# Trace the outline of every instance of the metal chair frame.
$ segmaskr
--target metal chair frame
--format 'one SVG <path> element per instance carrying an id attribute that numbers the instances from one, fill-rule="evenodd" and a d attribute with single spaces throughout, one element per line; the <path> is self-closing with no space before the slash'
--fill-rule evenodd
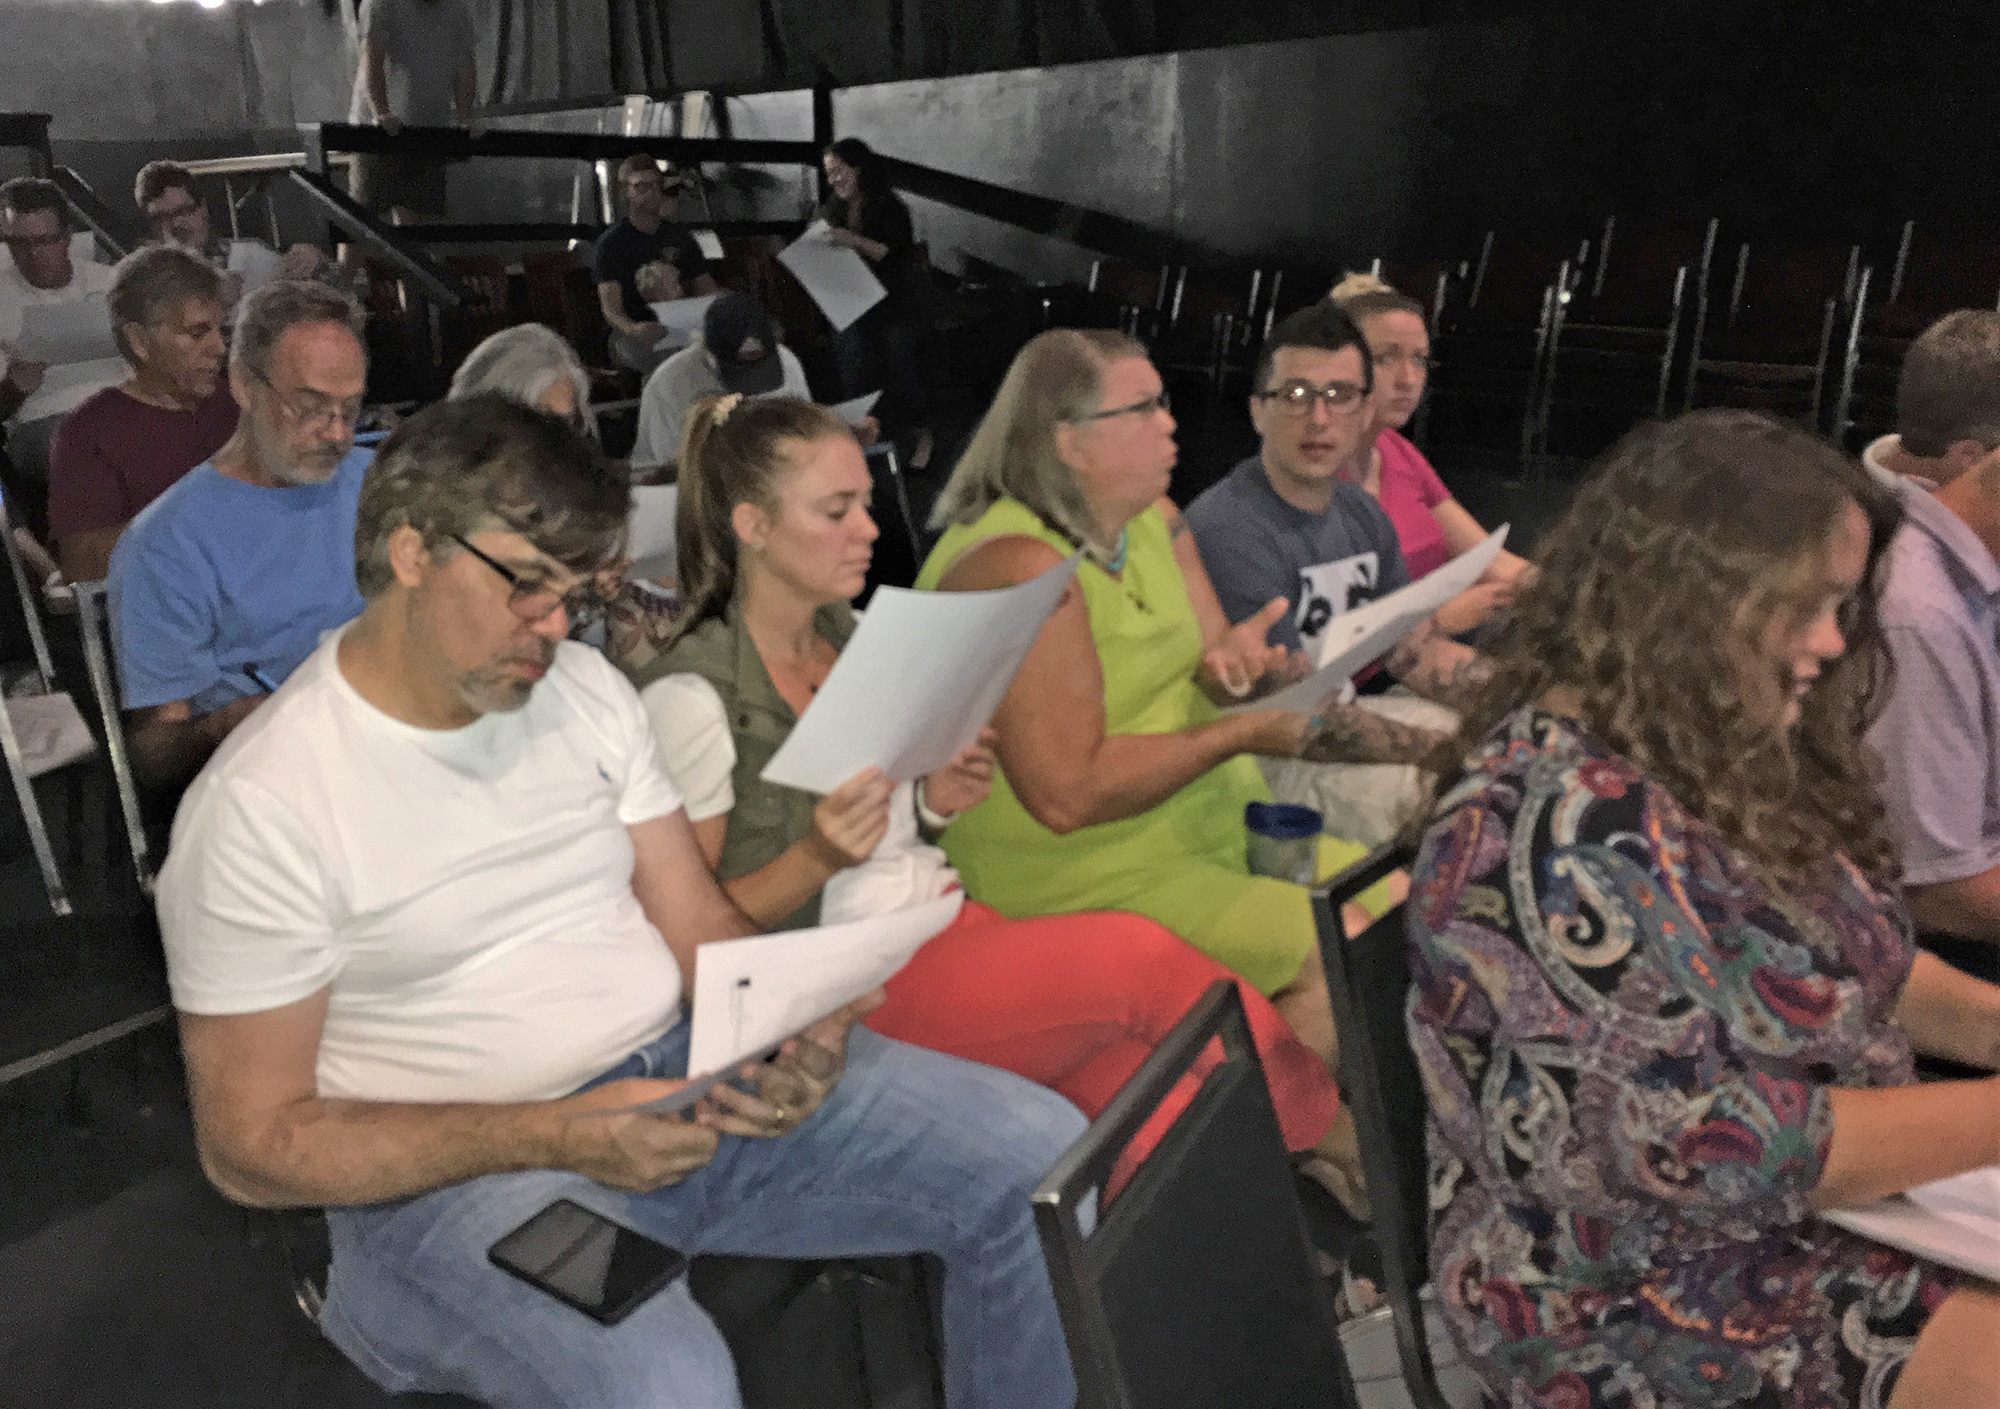
<path id="1" fill-rule="evenodd" d="M 106 582 L 100 581 L 74 584 L 78 605 L 85 662 L 103 726 L 136 881 L 144 893 L 153 893 L 154 873 L 144 819 L 124 727 L 112 653 L 108 643 L 109 623 Z"/>
<path id="2" fill-rule="evenodd" d="M 1366 1038 L 1372 1024 L 1402 1023 L 1401 1008 L 1392 1013 L 1374 1012 L 1352 982 L 1349 955 L 1352 944 L 1400 940 L 1404 907 L 1398 906 L 1374 922 L 1365 933 L 1350 942 L 1340 915 L 1344 904 L 1412 860 L 1409 850 L 1391 842 L 1314 891 L 1311 903 L 1337 1030 L 1344 1035 L 1340 1044 L 1343 1095 L 1353 1111 L 1383 1266 L 1386 1293 L 1403 1381 L 1416 1409 L 1453 1409 L 1441 1388 L 1425 1322 L 1422 1292 L 1429 1275 L 1421 1250 L 1429 1247 L 1428 1208 L 1421 1201 L 1413 1208 L 1405 1197 L 1404 1171 L 1375 1048 Z M 1393 1116 L 1404 1121 L 1427 1114 L 1398 1107 Z"/>
<path id="3" fill-rule="evenodd" d="M 9 712 L 0 700 L 0 749 L 30 838 L 30 842 L 52 911 L 56 916 L 68 916 L 74 912 L 53 851 L 45 819 Z M 4 545 L 9 573 L 20 602 L 34 654 L 34 671 L 39 694 L 48 694 L 54 689 L 54 669 L 35 596 L 15 540 L 4 500 L 0 498 L 0 540 Z"/>

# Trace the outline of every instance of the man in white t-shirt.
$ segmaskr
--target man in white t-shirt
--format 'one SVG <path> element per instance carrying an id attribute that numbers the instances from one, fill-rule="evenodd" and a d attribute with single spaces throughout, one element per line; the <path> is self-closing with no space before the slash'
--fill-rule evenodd
<path id="1" fill-rule="evenodd" d="M 905 1046 L 853 1026 L 867 1002 L 823 1023 L 737 1089 L 719 1088 L 687 1118 L 633 1110 L 682 1086 L 689 1030 L 680 1008 L 698 944 L 750 930 L 708 874 L 635 692 L 609 663 L 566 637 L 565 596 L 614 555 L 627 489 L 596 448 L 559 421 L 489 394 L 428 408 L 386 442 L 362 490 L 355 540 L 365 611 L 322 646 L 218 751 L 182 802 L 158 900 L 204 1167 L 222 1192 L 249 1205 L 327 1204 L 334 1252 L 324 1331 L 382 1387 L 463 1393 L 492 1406 L 725 1407 L 739 1403 L 726 1347 L 681 1280 L 608 1329 L 488 1263 L 491 1244 L 561 1197 L 684 1251 L 813 1257 L 932 1250 L 944 1257 L 947 1376 L 954 1405 L 1068 1406 L 1075 1391 L 1026 1196 L 1083 1122 L 1060 1098 L 1007 1074 Z"/>
<path id="2" fill-rule="evenodd" d="M 12 261 L 0 269 L 0 420 L 7 423 L 7 452 L 21 481 L 38 498 L 45 496 L 50 443 L 63 415 L 97 391 L 123 381 L 128 371 L 113 350 L 97 364 L 82 363 L 59 369 L 57 382 L 49 382 L 50 366 L 20 354 L 18 348 L 28 307 L 61 305 L 106 298 L 115 278 L 110 266 L 73 258 L 67 203 L 54 182 L 20 176 L 0 185 L 0 232 L 4 237 Z"/>

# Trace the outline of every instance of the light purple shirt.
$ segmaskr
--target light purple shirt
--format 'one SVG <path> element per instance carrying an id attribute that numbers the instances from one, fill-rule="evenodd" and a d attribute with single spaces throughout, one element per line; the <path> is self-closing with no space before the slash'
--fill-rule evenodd
<path id="1" fill-rule="evenodd" d="M 2000 864 L 2000 633 L 2000 563 L 1966 524 L 1928 491 L 1906 480 L 1897 489 L 1907 516 L 1890 547 L 1881 617 L 1897 671 L 1889 706 L 1869 736 L 1886 763 L 1885 801 L 1903 844 L 1906 882 L 1917 886 L 1967 879 Z"/>

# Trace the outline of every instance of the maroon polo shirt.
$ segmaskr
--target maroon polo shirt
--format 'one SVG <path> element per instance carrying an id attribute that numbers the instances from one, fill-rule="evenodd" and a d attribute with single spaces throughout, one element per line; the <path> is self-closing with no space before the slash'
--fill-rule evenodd
<path id="1" fill-rule="evenodd" d="M 61 424 L 54 439 L 50 459 L 49 523 L 51 535 L 59 541 L 82 533 L 124 524 L 195 466 L 207 461 L 228 441 L 237 424 L 238 408 L 225 379 L 208 399 L 191 412 L 162 409 L 140 401 L 118 388 L 103 389 L 79 405 Z"/>

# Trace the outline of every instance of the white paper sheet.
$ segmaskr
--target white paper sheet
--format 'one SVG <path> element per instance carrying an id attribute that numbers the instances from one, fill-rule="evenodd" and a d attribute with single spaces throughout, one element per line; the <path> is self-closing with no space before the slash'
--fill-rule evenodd
<path id="1" fill-rule="evenodd" d="M 921 592 L 882 586 L 871 599 L 868 612 L 802 718 L 761 773 L 763 780 L 818 793 L 830 792 L 869 765 L 899 781 L 910 781 L 942 766 L 974 739 L 992 716 L 1033 643 L 1075 573 L 1080 555 L 1075 555 L 1024 584 L 986 592 Z"/>
<path id="2" fill-rule="evenodd" d="M 642 579 L 672 578 L 677 576 L 677 527 L 678 485 L 633 487 L 625 551 L 631 562 L 627 577 Z"/>
<path id="3" fill-rule="evenodd" d="M 118 350 L 113 337 L 107 296 L 94 294 L 80 300 L 55 304 L 29 304 L 22 309 L 22 331 L 13 345 L 13 352 L 21 358 L 54 366 L 118 358 Z"/>
<path id="4" fill-rule="evenodd" d="M 2000 1281 L 2000 1165 L 1929 1184 L 1860 1209 L 1830 1210 L 1821 1215 L 1828 1221 L 1888 1245 L 1925 1256 L 1940 1263 L 1994 1281 Z"/>
<path id="5" fill-rule="evenodd" d="M 667 334 L 657 346 L 686 346 L 701 329 L 707 311 L 718 295 L 710 294 L 676 300 L 652 303 L 649 306 L 656 320 L 667 329 Z"/>
<path id="6" fill-rule="evenodd" d="M 267 245 L 255 240 L 230 240 L 226 265 L 229 272 L 242 276 L 243 294 L 247 296 L 280 274 L 282 263 L 281 256 Z"/>
<path id="7" fill-rule="evenodd" d="M 863 419 L 867 417 L 883 393 L 877 391 L 843 402 L 835 404 L 829 408 L 849 426 L 858 426 Z"/>
<path id="8" fill-rule="evenodd" d="M 693 1012 L 687 1071 L 696 1079 L 687 1087 L 642 1109 L 662 1113 L 687 1107 L 717 1082 L 730 1079 L 744 1062 L 762 1059 L 790 1038 L 877 987 L 901 969 L 918 949 L 954 921 L 965 899 L 960 891 L 887 915 L 841 924 L 703 944 L 698 948 L 691 1001 Z"/>
<path id="9" fill-rule="evenodd" d="M 120 356 L 50 367 L 37 390 L 16 413 L 16 422 L 27 423 L 53 416 L 66 415 L 99 390 L 121 384 L 131 376 L 130 369 Z"/>
<path id="10" fill-rule="evenodd" d="M 714 261 L 722 260 L 726 255 L 720 236 L 713 229 L 695 229 L 690 231 L 691 236 L 706 259 Z"/>
<path id="11" fill-rule="evenodd" d="M 828 238 L 829 228 L 825 221 L 815 221 L 800 238 L 777 256 L 814 300 L 836 331 L 843 331 L 886 296 L 886 290 L 860 255 L 848 248 L 832 244 Z"/>
<path id="12" fill-rule="evenodd" d="M 1481 543 L 1429 575 L 1378 600 L 1332 618 L 1320 636 L 1318 666 L 1311 675 L 1268 696 L 1231 707 L 1227 712 L 1276 709 L 1310 713 L 1339 691 L 1356 672 L 1393 648 L 1402 638 L 1451 599 L 1478 581 L 1504 546 L 1509 526 L 1504 524 Z"/>

